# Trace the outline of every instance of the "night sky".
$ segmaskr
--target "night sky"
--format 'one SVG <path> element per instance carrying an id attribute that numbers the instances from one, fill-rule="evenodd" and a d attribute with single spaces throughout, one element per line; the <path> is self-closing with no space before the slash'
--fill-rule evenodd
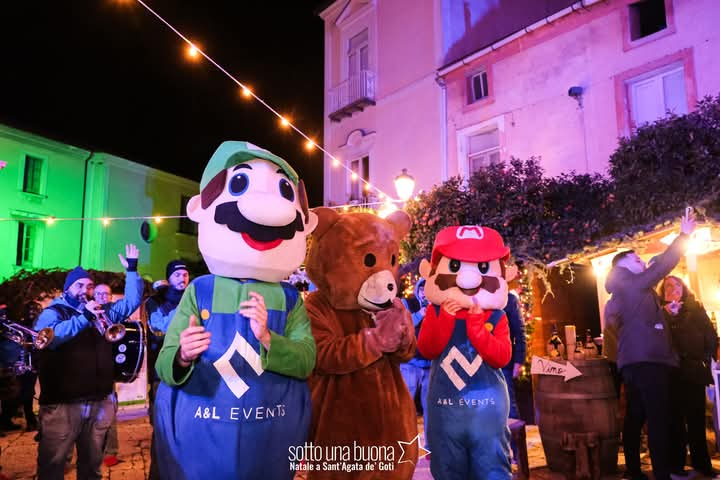
<path id="1" fill-rule="evenodd" d="M 306 181 L 311 206 L 322 203 L 322 156 L 320 152 L 308 153 L 299 134 L 278 128 L 277 118 L 259 104 L 242 98 L 235 84 L 207 61 L 192 62 L 185 57 L 186 43 L 134 0 L 14 0 L 3 2 L 0 17 L 0 122 L 77 146 L 110 153 L 198 181 L 208 159 L 223 140 L 248 140 L 286 158 Z M 315 13 L 319 0 L 266 1 L 216 0 L 149 0 L 145 2 L 232 74 L 280 112 L 289 116 L 301 130 L 321 142 L 323 105 L 323 22 Z"/>

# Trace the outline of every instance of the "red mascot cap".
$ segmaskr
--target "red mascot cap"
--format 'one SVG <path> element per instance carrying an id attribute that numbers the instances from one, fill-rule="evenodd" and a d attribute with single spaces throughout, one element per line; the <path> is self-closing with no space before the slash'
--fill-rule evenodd
<path id="1" fill-rule="evenodd" d="M 496 230 L 486 227 L 471 225 L 465 226 L 446 227 L 438 233 L 434 243 L 431 260 L 431 265 L 437 265 L 441 256 L 468 262 L 485 262 L 500 259 L 508 259 L 511 250 L 505 245 L 501 236 Z"/>

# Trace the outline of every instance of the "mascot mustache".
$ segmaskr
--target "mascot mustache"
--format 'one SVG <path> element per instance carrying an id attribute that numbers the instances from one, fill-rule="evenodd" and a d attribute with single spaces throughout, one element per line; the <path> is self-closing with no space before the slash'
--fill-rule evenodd
<path id="1" fill-rule="evenodd" d="M 245 218 L 239 210 L 236 202 L 227 202 L 217 206 L 215 210 L 214 221 L 220 225 L 225 225 L 232 231 L 238 233 L 246 233 L 255 240 L 261 242 L 270 242 L 278 239 L 289 240 L 293 238 L 297 232 L 302 232 L 304 229 L 301 213 L 297 211 L 296 218 L 290 223 L 284 226 L 267 226 L 255 223 Z"/>

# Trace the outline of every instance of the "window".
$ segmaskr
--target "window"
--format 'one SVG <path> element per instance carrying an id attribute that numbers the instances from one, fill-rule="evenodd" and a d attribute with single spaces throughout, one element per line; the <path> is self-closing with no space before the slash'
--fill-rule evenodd
<path id="1" fill-rule="evenodd" d="M 350 38 L 348 45 L 348 73 L 349 77 L 357 76 L 361 72 L 369 69 L 369 55 L 368 34 L 368 30 L 364 29 L 362 32 Z"/>
<path id="2" fill-rule="evenodd" d="M 352 174 L 351 176 L 349 185 L 350 201 L 356 200 L 358 201 L 363 199 L 367 194 L 364 188 L 366 184 L 365 182 L 369 182 L 369 157 L 365 156 L 360 159 L 352 160 L 350 163 L 350 168 L 351 172 L 358 176 L 356 180 L 352 180 Z M 360 179 L 366 180 L 364 182 L 360 180 Z"/>
<path id="3" fill-rule="evenodd" d="M 483 168 L 500 162 L 500 143 L 499 130 L 496 128 L 467 137 L 467 146 L 469 170 L 470 175 Z"/>
<path id="4" fill-rule="evenodd" d="M 486 71 L 482 71 L 471 76 L 468 83 L 468 103 L 472 103 L 487 97 L 489 96 L 488 81 L 488 76 Z"/>
<path id="5" fill-rule="evenodd" d="M 643 0 L 629 5 L 630 36 L 633 41 L 646 37 L 667 28 L 668 24 L 665 5 L 665 0 Z"/>
<path id="6" fill-rule="evenodd" d="M 197 224 L 189 218 L 180 218 L 179 223 L 178 232 L 191 235 L 197 235 Z M 180 203 L 180 211 L 179 215 L 183 216 L 187 215 L 187 205 L 191 198 L 190 196 L 186 196 L 182 195 Z"/>
<path id="7" fill-rule="evenodd" d="M 18 231 L 16 257 L 16 266 L 32 266 L 35 242 L 36 232 L 37 227 L 31 223 L 18 222 Z"/>
<path id="8" fill-rule="evenodd" d="M 43 163 L 43 159 L 27 155 L 25 157 L 25 163 L 23 183 L 23 192 L 36 194 L 40 194 L 41 186 L 41 180 Z"/>
<path id="9" fill-rule="evenodd" d="M 630 96 L 631 122 L 635 128 L 663 117 L 670 111 L 679 115 L 688 113 L 688 109 L 683 66 L 676 65 L 659 72 L 655 72 L 650 75 L 628 81 L 628 91 Z"/>

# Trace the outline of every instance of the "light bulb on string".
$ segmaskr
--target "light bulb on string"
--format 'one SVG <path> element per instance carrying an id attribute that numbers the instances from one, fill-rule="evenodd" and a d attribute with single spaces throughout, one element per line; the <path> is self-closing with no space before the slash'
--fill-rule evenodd
<path id="1" fill-rule="evenodd" d="M 194 61 L 200 59 L 200 54 L 199 50 L 194 44 L 190 43 L 189 44 L 186 51 L 186 53 L 187 57 Z"/>
<path id="2" fill-rule="evenodd" d="M 357 181 L 358 177 L 357 173 L 356 172 L 352 172 L 351 176 L 351 180 L 353 181 Z"/>
<path id="3" fill-rule="evenodd" d="M 106 227 L 110 225 L 111 221 L 109 218 L 103 218 L 102 221 L 102 225 Z"/>
<path id="4" fill-rule="evenodd" d="M 306 150 L 311 151 L 315 148 L 316 144 L 315 143 L 312 139 L 308 139 L 305 144 L 305 146 Z"/>
<path id="5" fill-rule="evenodd" d="M 332 166 L 336 168 L 340 166 L 340 162 L 336 157 L 334 160 L 333 158 Z"/>
<path id="6" fill-rule="evenodd" d="M 249 98 L 251 97 L 278 118 L 281 127 L 294 130 L 308 141 L 309 137 L 295 125 L 291 123 L 291 119 L 285 117 L 266 101 L 253 92 L 214 59 L 193 42 L 162 16 L 154 10 L 143 0 L 133 0 L 138 3 L 167 27 L 188 45 L 187 54 L 188 58 L 199 61 L 201 57 L 206 60 L 234 82 L 241 90 L 241 94 L 245 97 Z M 350 174 L 350 168 L 342 164 L 327 150 L 313 141 L 313 147 L 318 149 L 333 159 L 332 167 L 342 167 Z"/>
<path id="7" fill-rule="evenodd" d="M 55 218 L 51 216 L 52 217 L 49 217 L 45 220 L 47 225 L 50 226 L 52 226 L 55 222 Z"/>
<path id="8" fill-rule="evenodd" d="M 157 216 L 153 218 L 153 219 L 156 224 L 160 224 L 162 221 L 163 220 L 162 217 Z"/>

